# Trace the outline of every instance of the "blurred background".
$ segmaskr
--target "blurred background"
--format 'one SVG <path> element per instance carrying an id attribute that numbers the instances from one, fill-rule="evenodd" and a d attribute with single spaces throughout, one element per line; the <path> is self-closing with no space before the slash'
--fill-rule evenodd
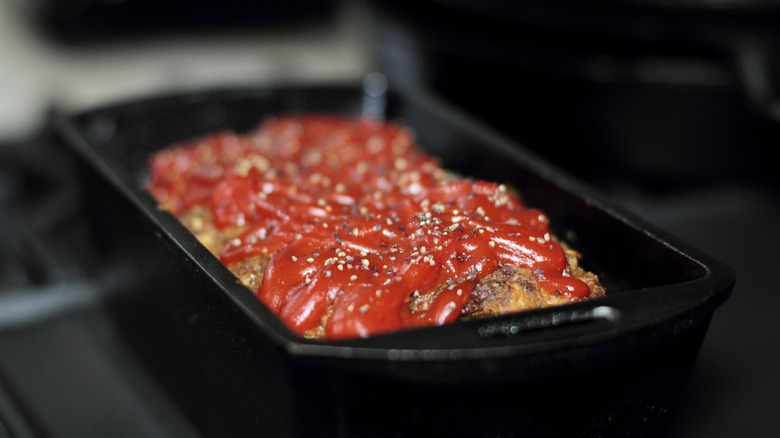
<path id="1" fill-rule="evenodd" d="M 74 111 L 141 96 L 201 89 L 216 86 L 324 82 L 359 82 L 370 71 L 381 71 L 395 87 L 425 88 L 505 134 L 649 220 L 729 264 L 738 274 L 734 295 L 716 313 L 681 405 L 674 437 L 775 436 L 780 430 L 775 394 L 780 393 L 780 341 L 775 320 L 780 301 L 773 283 L 773 248 L 780 243 L 777 162 L 774 152 L 780 135 L 780 107 L 777 97 L 780 9 L 774 1 L 746 0 L 525 0 L 265 1 L 87 0 L 0 0 L 0 437 L 147 436 L 195 436 L 191 426 L 126 352 L 95 304 L 102 284 L 90 280 L 88 239 L 72 169 L 53 144 L 48 127 L 52 111 Z"/>

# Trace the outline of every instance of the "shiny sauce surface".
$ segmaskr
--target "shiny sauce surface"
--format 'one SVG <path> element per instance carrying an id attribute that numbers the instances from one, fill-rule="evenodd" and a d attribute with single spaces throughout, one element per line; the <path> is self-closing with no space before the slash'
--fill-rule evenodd
<path id="1" fill-rule="evenodd" d="M 543 291 L 573 299 L 589 296 L 589 288 L 581 281 L 568 275 L 564 250 L 550 238 L 548 220 L 542 211 L 524 206 L 516 195 L 500 184 L 458 177 L 442 169 L 436 160 L 419 149 L 411 132 L 400 125 L 366 120 L 311 115 L 278 117 L 267 121 L 256 130 L 246 134 L 223 132 L 169 147 L 151 157 L 148 189 L 163 206 L 178 215 L 196 206 L 208 208 L 218 229 L 239 229 L 238 235 L 229 240 L 217 257 L 228 266 L 253 256 L 271 257 L 256 295 L 300 336 L 323 324 L 326 339 L 361 337 L 411 327 L 446 324 L 458 318 L 476 284 L 502 264 L 521 266 L 533 271 Z M 411 311 L 407 300 L 429 295 L 425 311 Z"/>

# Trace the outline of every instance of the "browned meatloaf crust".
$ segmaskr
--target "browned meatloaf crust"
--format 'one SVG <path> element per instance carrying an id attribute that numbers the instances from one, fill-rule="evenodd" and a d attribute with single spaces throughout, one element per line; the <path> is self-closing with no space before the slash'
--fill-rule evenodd
<path id="1" fill-rule="evenodd" d="M 499 269 L 478 282 L 471 293 L 470 300 L 461 313 L 461 318 L 485 317 L 522 311 L 569 303 L 568 299 L 548 293 L 540 287 L 533 272 L 526 268 L 502 264 Z M 200 207 L 196 207 L 180 216 L 182 222 L 213 254 L 218 254 L 227 242 L 241 231 L 239 229 L 219 230 L 215 227 L 207 209 Z M 259 287 L 271 255 L 250 257 L 227 266 L 245 286 L 254 291 Z M 570 276 L 582 280 L 590 289 L 591 298 L 603 297 L 606 292 L 596 274 L 587 271 L 579 266 L 580 255 L 559 241 L 565 250 Z M 425 310 L 437 294 L 411 295 L 406 303 L 413 311 L 420 312 Z M 325 320 L 321 326 L 306 335 L 310 337 L 320 337 Z M 443 284 L 440 289 L 448 286 Z"/>
<path id="2" fill-rule="evenodd" d="M 245 134 L 222 132 L 170 146 L 151 157 L 148 187 L 162 207 L 172 213 L 297 335 L 333 339 L 370 336 L 399 329 L 444 324 L 459 318 L 473 318 L 515 312 L 604 296 L 605 291 L 595 275 L 579 267 L 577 254 L 551 234 L 545 212 L 524 205 L 520 194 L 503 184 L 462 177 L 440 167 L 439 161 L 418 148 L 413 132 L 399 124 L 335 117 L 289 115 L 266 119 L 255 131 Z"/>

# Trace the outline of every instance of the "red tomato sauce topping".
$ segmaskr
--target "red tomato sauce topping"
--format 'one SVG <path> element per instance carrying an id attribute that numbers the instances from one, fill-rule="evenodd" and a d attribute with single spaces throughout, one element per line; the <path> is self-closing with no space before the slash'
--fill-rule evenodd
<path id="1" fill-rule="evenodd" d="M 299 335 L 325 322 L 325 337 L 332 339 L 362 337 L 403 328 L 450 323 L 459 316 L 477 282 L 503 264 L 522 266 L 537 274 L 538 282 L 545 291 L 576 299 L 589 296 L 589 289 L 581 280 L 567 276 L 565 251 L 550 238 L 548 220 L 542 211 L 527 207 L 503 185 L 457 177 L 443 170 L 435 159 L 419 150 L 410 131 L 396 124 L 335 117 L 293 116 L 271 119 L 249 134 L 220 133 L 167 148 L 151 158 L 149 189 L 156 199 L 177 216 L 197 205 L 209 208 L 217 228 L 239 227 L 242 233 L 228 242 L 218 256 L 226 266 L 257 255 L 272 256 L 256 295 Z M 404 304 L 411 295 L 436 294 L 426 312 L 413 312 Z"/>

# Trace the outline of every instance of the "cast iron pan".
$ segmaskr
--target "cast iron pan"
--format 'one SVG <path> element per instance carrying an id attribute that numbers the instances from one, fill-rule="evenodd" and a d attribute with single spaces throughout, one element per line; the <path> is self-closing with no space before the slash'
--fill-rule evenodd
<path id="1" fill-rule="evenodd" d="M 532 154 L 423 93 L 367 88 L 355 83 L 210 90 L 147 98 L 60 117 L 56 126 L 63 141 L 82 160 L 86 196 L 92 201 L 96 232 L 108 260 L 117 260 L 136 270 L 139 280 L 112 300 L 117 322 L 161 379 L 207 436 L 247 436 L 271 429 L 281 436 L 509 435 L 541 432 L 607 435 L 631 428 L 639 437 L 662 433 L 670 424 L 680 389 L 692 366 L 713 311 L 729 296 L 735 278 L 727 266 L 625 211 Z M 509 183 L 520 189 L 527 203 L 548 212 L 554 230 L 583 254 L 585 267 L 598 273 L 610 292 L 605 298 L 548 309 L 345 341 L 312 341 L 295 336 L 172 216 L 159 208 L 142 186 L 149 154 L 176 141 L 227 129 L 242 131 L 254 128 L 265 116 L 285 113 L 368 115 L 400 122 L 414 130 L 421 146 L 440 158 L 445 166 L 471 176 Z"/>

